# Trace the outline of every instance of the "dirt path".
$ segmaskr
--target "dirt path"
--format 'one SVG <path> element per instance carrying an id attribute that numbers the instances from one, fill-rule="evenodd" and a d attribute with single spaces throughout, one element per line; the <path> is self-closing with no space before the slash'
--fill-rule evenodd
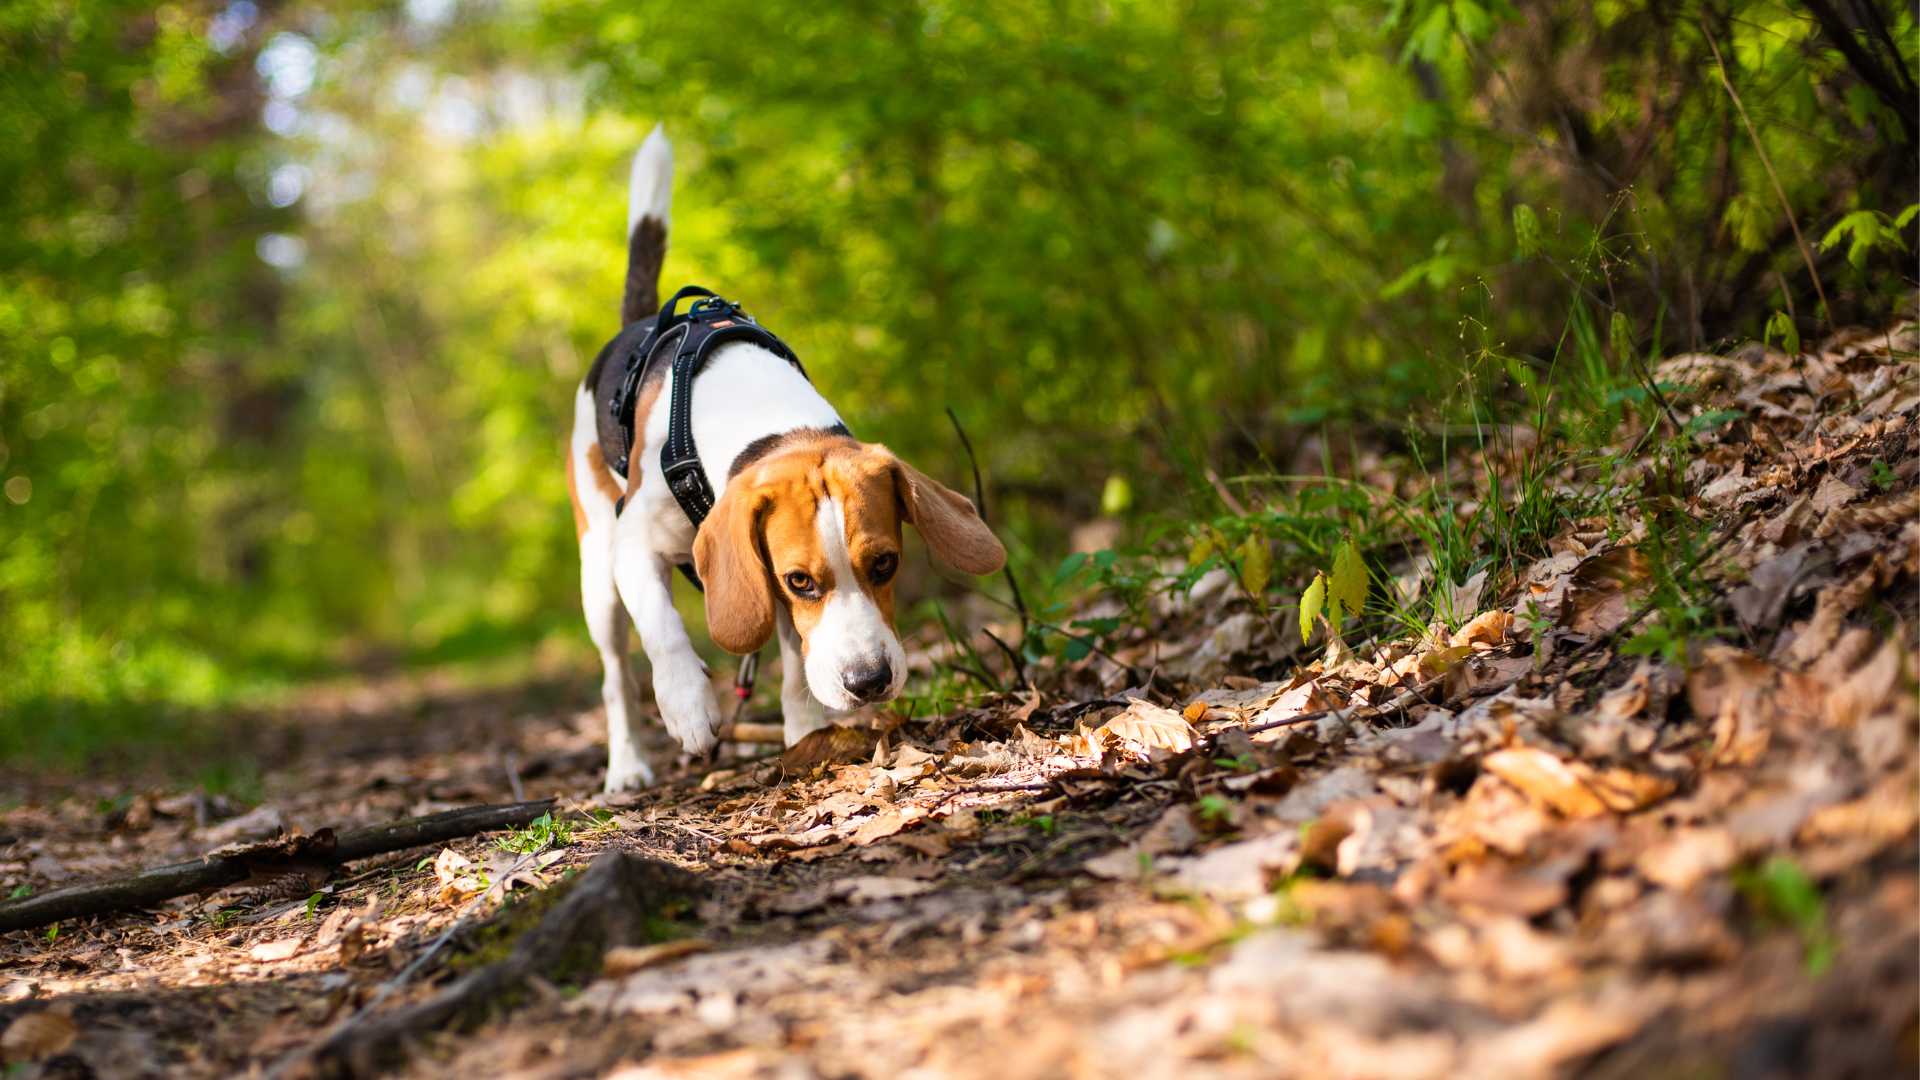
<path id="1" fill-rule="evenodd" d="M 1680 408 L 1741 410 L 1747 420 L 1700 453 L 1676 508 L 1708 524 L 1714 558 L 1698 561 L 1727 632 L 1684 664 L 1621 652 L 1659 586 L 1650 533 L 1576 522 L 1510 588 L 1471 598 L 1480 614 L 1452 633 L 1357 645 L 1352 656 L 1293 655 L 1207 582 L 1118 655 L 1142 679 L 1092 655 L 1029 694 L 875 731 L 821 735 L 780 760 L 684 767 L 661 788 L 627 800 L 599 799 L 600 720 L 570 688 L 339 706 L 279 722 L 257 809 L 167 789 L 134 794 L 86 781 L 0 817 L 0 881 L 37 888 L 179 858 L 275 829 L 354 825 L 479 802 L 557 795 L 560 829 L 483 837 L 354 866 L 333 881 L 281 880 L 140 913 L 0 937 L 0 1029 L 24 1076 L 229 1075 L 308 1069 L 299 1053 L 344 1024 L 419 1000 L 502 953 L 595 854 L 615 848 L 686 869 L 696 886 L 656 914 L 653 951 L 620 953 L 604 968 L 532 987 L 465 1030 L 435 1031 L 413 1042 L 404 1070 L 425 1075 L 858 1076 L 1880 1076 L 1912 1073 L 1920 1040 L 1920 872 L 1914 687 L 1920 434 L 1911 329 L 1831 344 L 1804 363 L 1760 351 L 1668 361 Z"/>

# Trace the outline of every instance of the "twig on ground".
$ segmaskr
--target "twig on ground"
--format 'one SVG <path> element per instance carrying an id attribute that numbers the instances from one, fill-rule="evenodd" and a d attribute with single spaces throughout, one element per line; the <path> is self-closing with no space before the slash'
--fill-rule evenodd
<path id="1" fill-rule="evenodd" d="M 329 828 L 307 836 L 288 837 L 238 849 L 222 849 L 199 859 L 158 867 L 118 880 L 64 888 L 0 904 L 0 931 L 28 929 L 67 920 L 153 905 L 175 897 L 236 884 L 254 875 L 319 867 L 329 871 L 351 861 L 508 827 L 523 826 L 553 808 L 553 799 L 509 804 L 471 807 L 354 830 L 335 837 Z"/>

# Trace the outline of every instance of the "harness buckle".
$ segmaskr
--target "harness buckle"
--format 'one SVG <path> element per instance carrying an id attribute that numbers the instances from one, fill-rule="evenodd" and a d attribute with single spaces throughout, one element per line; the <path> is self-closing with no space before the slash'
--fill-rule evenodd
<path id="1" fill-rule="evenodd" d="M 677 493 L 692 494 L 698 490 L 698 479 L 696 475 L 701 468 L 701 462 L 696 458 L 687 458 L 676 461 L 663 470 L 669 488 Z"/>

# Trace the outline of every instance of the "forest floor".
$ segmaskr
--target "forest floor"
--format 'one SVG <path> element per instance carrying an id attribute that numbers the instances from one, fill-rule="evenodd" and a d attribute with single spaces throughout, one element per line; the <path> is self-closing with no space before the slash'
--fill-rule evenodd
<path id="1" fill-rule="evenodd" d="M 289 1075 L 384 1069 L 415 1075 L 692 1077 L 933 1076 L 1911 1076 L 1920 1060 L 1920 785 L 1914 682 L 1920 575 L 1920 333 L 1910 324 L 1842 335 L 1795 359 L 1761 347 L 1667 359 L 1657 371 L 1682 416 L 1727 415 L 1671 475 L 1644 461 L 1609 482 L 1661 490 L 1667 522 L 1571 520 L 1504 583 L 1468 582 L 1455 625 L 1314 650 L 1215 576 L 1154 607 L 1154 619 L 1019 692 L 937 715 L 821 734 L 778 758 L 679 764 L 653 791 L 602 797 L 602 719 L 574 691 L 357 691 L 235 728 L 235 745 L 265 754 L 257 806 L 175 784 L 134 791 L 105 777 L 7 776 L 27 796 L 0 813 L 0 882 L 18 894 L 120 874 L 288 829 L 340 828 L 477 803 L 556 796 L 550 822 L 122 913 L 0 935 L 0 1045 L 16 1076 Z M 376 1052 L 320 1052 L 501 959 L 592 861 L 623 851 L 686 871 L 647 897 L 644 932 Z"/>

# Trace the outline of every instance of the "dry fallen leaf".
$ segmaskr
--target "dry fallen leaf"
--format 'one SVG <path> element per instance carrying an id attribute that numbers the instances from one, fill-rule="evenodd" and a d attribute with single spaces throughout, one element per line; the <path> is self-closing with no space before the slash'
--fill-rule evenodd
<path id="1" fill-rule="evenodd" d="M 436 902 L 443 904 L 457 904 L 487 888 L 487 884 L 472 861 L 452 848 L 444 848 L 434 860 L 433 869 L 440 886 L 435 895 Z"/>
<path id="2" fill-rule="evenodd" d="M 1643 852 L 1636 864 L 1641 875 L 1657 885 L 1682 891 L 1690 889 L 1702 879 L 1730 868 L 1739 852 L 1733 835 L 1723 827 L 1679 829 Z"/>
<path id="3" fill-rule="evenodd" d="M 1456 647 L 1477 645 L 1496 646 L 1508 639 L 1512 631 L 1514 616 L 1506 610 L 1494 609 L 1480 613 L 1458 630 L 1451 639 L 1451 644 Z"/>
<path id="4" fill-rule="evenodd" d="M 1490 753 L 1482 761 L 1483 768 L 1536 801 L 1568 817 L 1577 818 L 1594 817 L 1607 812 L 1607 804 L 1587 786 L 1569 765 L 1551 753 L 1536 748 L 1518 747 Z"/>
<path id="5" fill-rule="evenodd" d="M 1192 746 L 1195 735 L 1192 725 L 1179 713 L 1135 699 L 1127 710 L 1109 720 L 1094 731 L 1094 743 L 1099 746 L 1110 736 L 1137 746 L 1183 752 Z"/>
<path id="6" fill-rule="evenodd" d="M 1635 546 L 1619 546 L 1584 561 L 1569 576 L 1566 601 L 1561 622 L 1574 632 L 1595 637 L 1611 633 L 1629 619 L 1632 601 L 1645 589 L 1652 572 L 1645 556 Z"/>
<path id="7" fill-rule="evenodd" d="M 603 958 L 602 973 L 606 977 L 617 978 L 711 949 L 712 943 L 702 938 L 688 938 L 641 946 L 618 946 L 608 949 Z"/>
<path id="8" fill-rule="evenodd" d="M 299 952 L 304 940 L 295 936 L 255 944 L 249 951 L 250 958 L 257 962 L 267 963 L 288 959 Z"/>
<path id="9" fill-rule="evenodd" d="M 870 754 L 877 741 L 877 735 L 869 729 L 834 725 L 810 733 L 780 755 L 779 764 L 787 773 L 805 773 L 820 765 L 859 761 Z M 899 763 L 904 747 L 893 756 Z"/>
<path id="10" fill-rule="evenodd" d="M 0 1036 L 0 1059 L 9 1064 L 37 1061 L 60 1054 L 70 1047 L 78 1037 L 78 1028 L 70 1017 L 61 1012 L 47 1010 L 25 1014 L 14 1019 Z"/>

